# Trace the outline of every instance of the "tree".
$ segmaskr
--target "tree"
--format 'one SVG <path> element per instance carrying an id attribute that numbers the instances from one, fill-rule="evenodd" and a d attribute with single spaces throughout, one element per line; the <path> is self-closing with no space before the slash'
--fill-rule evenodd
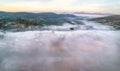
<path id="1" fill-rule="evenodd" d="M 70 30 L 74 30 L 73 26 L 72 28 L 71 26 Z"/>

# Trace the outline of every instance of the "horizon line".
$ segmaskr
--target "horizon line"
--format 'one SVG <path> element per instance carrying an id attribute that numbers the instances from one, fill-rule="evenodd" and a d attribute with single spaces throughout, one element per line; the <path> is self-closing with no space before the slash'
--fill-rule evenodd
<path id="1" fill-rule="evenodd" d="M 81 11 L 68 11 L 70 12 L 66 11 L 41 11 L 37 12 L 31 11 L 0 11 L 1 12 L 7 12 L 16 13 L 20 12 L 33 13 L 50 13 L 48 12 L 57 13 L 76 13 L 74 12 L 78 13 L 82 12 L 80 13 L 92 13 L 90 14 L 94 13 L 98 14 L 96 13 L 101 14 L 114 14 L 116 13 L 107 13 L 97 12 L 93 12 Z M 120 14 L 115 14 L 118 15 L 120 15 Z"/>

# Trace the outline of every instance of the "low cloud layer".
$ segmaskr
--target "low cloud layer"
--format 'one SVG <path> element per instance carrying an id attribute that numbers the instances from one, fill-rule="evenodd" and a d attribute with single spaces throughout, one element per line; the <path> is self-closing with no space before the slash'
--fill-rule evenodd
<path id="1" fill-rule="evenodd" d="M 119 44 L 120 39 L 118 35 L 119 35 L 119 32 L 109 31 L 110 32 L 106 31 L 74 31 L 62 32 L 54 31 L 56 32 L 46 31 L 28 31 L 28 32 L 8 33 L 7 32 L 4 36 L 4 38 L 0 38 L 0 71 L 117 71 L 120 69 L 118 65 L 115 63 L 120 63 L 119 58 L 120 60 L 119 51 L 120 49 L 118 48 L 120 43 Z"/>

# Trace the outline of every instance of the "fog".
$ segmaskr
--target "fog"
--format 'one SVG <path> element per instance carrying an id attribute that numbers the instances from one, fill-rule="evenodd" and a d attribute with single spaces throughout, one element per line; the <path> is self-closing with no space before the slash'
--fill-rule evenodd
<path id="1" fill-rule="evenodd" d="M 120 69 L 120 43 L 120 31 L 115 31 L 113 27 L 90 21 L 84 20 L 80 20 L 85 24 L 81 25 L 72 25 L 68 23 L 63 24 L 65 25 L 57 26 L 54 25 L 50 26 L 45 26 L 44 25 L 43 30 L 36 31 L 32 31 L 12 32 L 0 32 L 0 71 L 119 71 Z M 74 28 L 74 30 L 70 30 L 70 28 Z"/>
<path id="2" fill-rule="evenodd" d="M 112 26 L 104 25 L 103 24 L 91 21 L 83 20 L 79 20 L 83 23 L 85 24 L 77 24 L 77 23 L 73 25 L 68 23 L 64 23 L 63 25 L 55 26 L 57 25 L 46 26 L 42 27 L 43 30 L 47 30 L 58 31 L 70 31 L 70 28 L 74 28 L 74 30 L 100 30 L 105 31 L 109 30 L 107 31 L 114 30 L 115 30 Z"/>
<path id="3" fill-rule="evenodd" d="M 120 47 L 119 49 L 120 43 L 120 39 L 119 34 L 120 36 L 120 31 L 108 31 L 94 30 L 77 30 L 75 31 L 53 31 L 55 32 L 49 31 L 36 31 L 16 32 L 9 32 L 5 34 L 1 34 L 5 36 L 0 36 L 0 71 L 119 71 L 120 69 Z"/>

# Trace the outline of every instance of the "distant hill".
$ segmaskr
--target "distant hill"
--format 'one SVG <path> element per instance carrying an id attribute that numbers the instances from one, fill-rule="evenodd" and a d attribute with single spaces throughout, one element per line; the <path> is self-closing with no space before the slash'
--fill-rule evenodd
<path id="1" fill-rule="evenodd" d="M 70 17 L 76 17 L 74 15 L 66 14 L 58 14 L 50 12 L 40 13 L 36 13 L 22 12 L 0 12 L 0 17 L 6 18 L 4 17 L 10 18 L 14 17 L 15 18 L 57 18 Z"/>
<path id="2" fill-rule="evenodd" d="M 96 15 L 111 15 L 113 14 L 107 13 L 100 13 L 88 12 L 74 12 L 74 14 L 83 14 Z"/>
<path id="3" fill-rule="evenodd" d="M 120 30 L 120 15 L 113 15 L 111 16 L 103 17 L 91 19 L 92 21 L 96 21 L 107 25 L 113 26 L 115 28 Z"/>

